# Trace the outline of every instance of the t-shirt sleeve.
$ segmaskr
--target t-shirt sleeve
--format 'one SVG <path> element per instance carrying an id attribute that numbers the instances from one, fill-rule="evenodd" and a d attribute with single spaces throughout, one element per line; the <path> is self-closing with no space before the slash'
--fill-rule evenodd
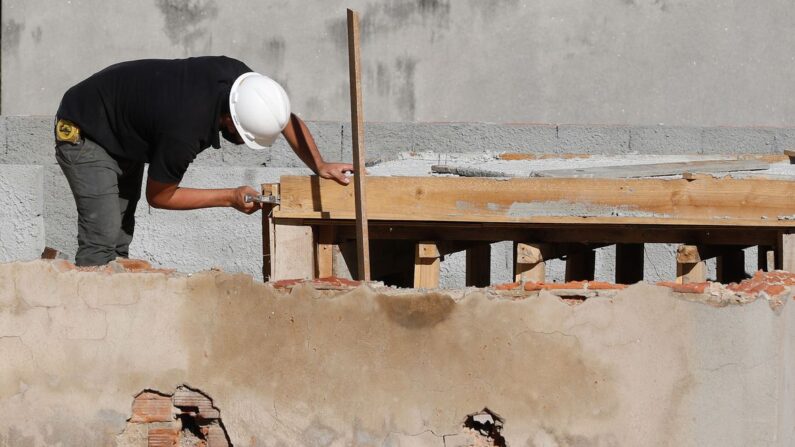
<path id="1" fill-rule="evenodd" d="M 189 165 L 195 158 L 198 152 L 197 148 L 193 145 L 179 139 L 168 136 L 164 136 L 158 140 L 154 147 L 149 166 L 148 177 L 158 182 L 165 183 L 180 183 Z"/>

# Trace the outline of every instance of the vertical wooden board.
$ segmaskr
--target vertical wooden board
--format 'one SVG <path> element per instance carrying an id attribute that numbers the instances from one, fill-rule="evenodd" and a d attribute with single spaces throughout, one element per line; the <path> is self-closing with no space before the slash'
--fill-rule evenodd
<path id="1" fill-rule="evenodd" d="M 779 237 L 776 249 L 776 269 L 783 270 L 788 272 L 795 273 L 795 233 L 781 233 Z"/>
<path id="2" fill-rule="evenodd" d="M 585 251 L 573 253 L 567 255 L 566 262 L 565 280 L 568 282 L 571 281 L 591 281 L 594 279 L 595 263 L 595 250 L 585 250 Z"/>
<path id="3" fill-rule="evenodd" d="M 745 261 L 744 250 L 737 248 L 725 252 L 717 257 L 716 262 L 716 273 L 718 282 L 726 284 L 733 282 L 737 283 L 745 279 L 746 274 L 745 269 Z"/>
<path id="4" fill-rule="evenodd" d="M 633 284 L 643 281 L 644 269 L 644 244 L 616 244 L 616 255 L 615 278 L 615 282 L 619 284 Z"/>
<path id="5" fill-rule="evenodd" d="M 354 186 L 358 263 L 358 280 L 370 281 L 369 238 L 365 186 L 365 155 L 363 105 L 361 83 L 360 44 L 359 14 L 348 8 L 347 14 L 350 88 L 352 136 L 354 175 Z"/>
<path id="6" fill-rule="evenodd" d="M 262 235 L 263 265 L 262 267 L 263 281 L 267 282 L 271 280 L 273 273 L 272 257 L 274 252 L 273 229 L 273 211 L 276 205 L 267 204 L 261 209 L 262 223 Z M 272 195 L 279 196 L 279 184 L 261 184 L 262 195 Z"/>
<path id="7" fill-rule="evenodd" d="M 415 254 L 414 288 L 439 288 L 440 266 L 440 257 L 429 257 L 428 254 L 439 253 L 435 243 L 429 242 L 421 242 L 416 245 Z"/>
<path id="8" fill-rule="evenodd" d="M 490 243 L 483 243 L 472 247 L 466 250 L 466 287 L 486 287 L 490 284 L 491 248 Z"/>
<path id="9" fill-rule="evenodd" d="M 757 248 L 757 269 L 763 271 L 767 272 L 775 270 L 775 252 L 774 247 L 763 245 L 759 245 Z"/>
<path id="10" fill-rule="evenodd" d="M 314 279 L 314 244 L 312 226 L 284 224 L 275 223 L 273 233 L 273 250 L 271 262 L 273 273 L 270 281 L 275 281 L 287 279 Z"/>
<path id="11" fill-rule="evenodd" d="M 545 282 L 545 267 L 544 252 L 547 251 L 547 246 L 543 244 L 538 244 L 514 243 L 515 267 L 515 282 Z"/>
<path id="12" fill-rule="evenodd" d="M 676 283 L 680 284 L 699 283 L 706 281 L 706 264 L 704 260 L 709 256 L 702 256 L 701 252 L 705 249 L 695 245 L 680 245 L 677 250 L 677 264 L 676 268 L 677 274 Z"/>
<path id="13" fill-rule="evenodd" d="M 330 225 L 323 225 L 316 228 L 316 236 L 317 240 L 315 246 L 316 277 L 323 278 L 334 276 L 333 270 L 334 246 L 335 228 Z"/>

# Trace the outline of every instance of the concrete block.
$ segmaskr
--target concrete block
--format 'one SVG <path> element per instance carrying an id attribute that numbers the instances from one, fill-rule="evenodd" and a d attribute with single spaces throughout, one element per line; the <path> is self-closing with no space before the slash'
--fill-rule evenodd
<path id="1" fill-rule="evenodd" d="M 45 233 L 43 213 L 43 168 L 38 166 L 18 165 L 0 165 L 0 262 L 5 262 L 19 260 L 32 260 L 40 257 L 45 245 Z"/>
<path id="2" fill-rule="evenodd" d="M 776 129 L 775 142 L 775 147 L 774 152 L 780 153 L 786 150 L 795 150 L 795 128 L 784 128 L 782 129 Z"/>
<path id="3" fill-rule="evenodd" d="M 573 125 L 558 125 L 558 143 L 562 152 L 569 153 L 614 154 L 622 154 L 630 152 L 630 128 L 622 126 Z"/>
<path id="4" fill-rule="evenodd" d="M 49 165 L 57 163 L 54 155 L 53 116 L 4 116 L 1 118 L 5 123 L 6 130 L 5 145 L 6 151 L 0 151 L 0 163 L 7 164 L 20 164 Z"/>
<path id="5" fill-rule="evenodd" d="M 709 127 L 702 130 L 701 148 L 701 153 L 708 154 L 756 153 L 773 153 L 776 147 L 776 130 L 767 128 L 744 128 L 722 127 Z"/>
<path id="6" fill-rule="evenodd" d="M 701 129 L 694 127 L 641 126 L 643 127 L 632 127 L 630 130 L 630 151 L 642 154 L 696 154 L 700 153 L 701 147 Z"/>
<path id="7" fill-rule="evenodd" d="M 558 151 L 555 125 L 473 123 L 365 123 L 365 146 L 368 161 L 379 159 L 386 160 L 393 159 L 401 152 L 431 152 L 452 154 L 469 153 L 502 152 L 546 153 Z M 350 158 L 352 153 L 351 128 L 350 123 L 344 123 L 342 146 L 344 158 Z"/>

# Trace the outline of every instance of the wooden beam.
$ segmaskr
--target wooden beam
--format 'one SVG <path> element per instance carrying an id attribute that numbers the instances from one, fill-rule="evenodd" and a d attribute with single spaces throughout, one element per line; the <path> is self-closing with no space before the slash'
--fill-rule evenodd
<path id="1" fill-rule="evenodd" d="M 643 281 L 644 271 L 644 244 L 616 244 L 616 257 L 615 282 L 619 284 L 633 284 Z"/>
<path id="2" fill-rule="evenodd" d="M 416 244 L 415 258 L 414 285 L 415 288 L 438 288 L 440 275 L 440 255 L 435 242 L 425 241 Z"/>
<path id="3" fill-rule="evenodd" d="M 746 278 L 745 265 L 745 254 L 742 248 L 737 247 L 729 250 L 716 257 L 716 274 L 718 282 L 726 284 L 733 282 L 737 283 Z"/>
<path id="4" fill-rule="evenodd" d="M 466 287 L 486 287 L 490 284 L 491 248 L 490 243 L 479 243 L 466 249 Z"/>
<path id="5" fill-rule="evenodd" d="M 367 196 L 365 190 L 365 156 L 363 106 L 361 84 L 359 20 L 358 13 L 348 8 L 347 13 L 351 110 L 354 177 L 355 211 L 357 227 L 358 279 L 364 281 L 370 281 L 370 267 L 367 204 Z"/>
<path id="6" fill-rule="evenodd" d="M 686 173 L 701 173 L 764 170 L 769 168 L 769 164 L 758 160 L 705 160 L 699 161 L 664 163 L 593 167 L 588 167 L 576 169 L 563 169 L 540 171 L 534 172 L 535 176 L 543 177 L 574 178 L 635 178 L 680 175 Z"/>
<path id="7" fill-rule="evenodd" d="M 595 251 L 592 249 L 586 249 L 586 250 L 571 253 L 566 256 L 566 260 L 565 281 L 591 281 L 594 279 L 595 267 Z"/>
<path id="8" fill-rule="evenodd" d="M 795 273 L 795 233 L 781 233 L 776 249 L 776 269 L 785 271 Z"/>
<path id="9" fill-rule="evenodd" d="M 652 179 L 508 179 L 417 177 L 373 177 L 368 180 L 368 220 L 403 221 L 631 225 L 677 225 L 721 227 L 749 226 L 760 227 L 793 228 L 795 222 L 785 219 L 794 213 L 790 197 L 795 197 L 795 181 L 739 179 L 672 180 Z M 281 218 L 334 219 L 355 219 L 354 191 L 331 180 L 297 176 L 286 176 L 281 179 L 281 206 L 274 216 Z"/>
<path id="10" fill-rule="evenodd" d="M 545 244 L 514 243 L 515 264 L 515 281 L 520 282 L 545 282 L 545 262 L 546 258 L 545 254 L 549 254 L 550 250 L 549 246 Z"/>
<path id="11" fill-rule="evenodd" d="M 316 278 L 325 278 L 333 276 L 334 241 L 335 237 L 335 227 L 330 225 L 323 225 L 317 227 L 315 236 L 317 241 L 315 254 L 316 266 Z"/>
<path id="12" fill-rule="evenodd" d="M 706 281 L 706 264 L 699 253 L 699 247 L 691 245 L 681 245 L 677 251 L 677 277 L 676 282 L 679 284 L 698 283 Z"/>
<path id="13" fill-rule="evenodd" d="M 629 225 L 581 224 L 513 224 L 480 222 L 476 223 L 443 222 L 391 221 L 370 221 L 370 234 L 372 239 L 394 239 L 470 241 L 486 241 L 525 240 L 529 238 L 533 240 L 554 243 L 556 247 L 563 243 L 597 243 L 608 245 L 615 243 L 685 243 L 695 245 L 743 245 L 748 246 L 761 244 L 775 245 L 780 232 L 773 227 L 700 227 Z M 341 238 L 355 239 L 355 229 L 352 221 L 323 219 L 310 221 L 325 224 L 334 224 L 339 230 Z"/>

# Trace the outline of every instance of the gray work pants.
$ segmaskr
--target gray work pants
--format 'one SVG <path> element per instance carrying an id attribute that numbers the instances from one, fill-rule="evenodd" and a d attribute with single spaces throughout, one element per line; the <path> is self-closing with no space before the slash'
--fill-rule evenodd
<path id="1" fill-rule="evenodd" d="M 134 230 L 136 205 L 140 197 L 144 163 L 116 159 L 110 156 L 106 150 L 93 141 L 84 138 L 81 142 L 74 144 L 67 142 L 56 142 L 56 158 L 70 186 L 77 206 L 78 216 L 78 249 L 75 260 L 77 266 L 104 265 L 118 257 L 127 257 Z"/>

